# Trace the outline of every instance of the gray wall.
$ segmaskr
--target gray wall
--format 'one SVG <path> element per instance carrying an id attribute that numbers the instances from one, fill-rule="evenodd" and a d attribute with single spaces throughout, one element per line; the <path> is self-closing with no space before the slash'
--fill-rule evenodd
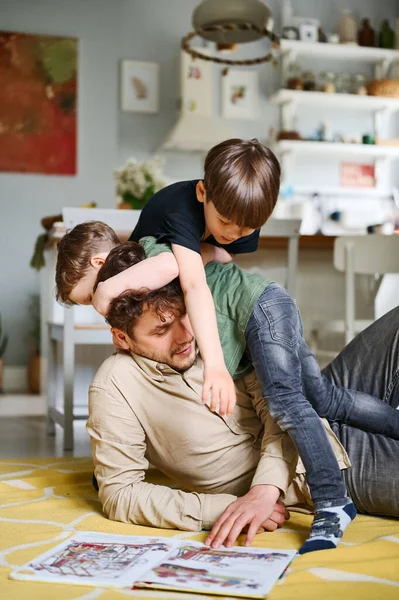
<path id="1" fill-rule="evenodd" d="M 145 157 L 155 149 L 175 119 L 178 78 L 179 38 L 189 29 L 192 10 L 200 0 L 0 0 L 0 23 L 3 30 L 74 36 L 79 37 L 79 97 L 78 174 L 74 177 L 62 177 L 0 173 L 0 309 L 11 340 L 5 359 L 7 364 L 21 365 L 26 363 L 28 351 L 26 332 L 30 327 L 28 310 L 29 294 L 39 290 L 39 275 L 28 267 L 36 236 L 41 233 L 40 218 L 59 213 L 63 206 L 95 201 L 102 207 L 114 207 L 112 170 L 129 156 Z M 161 64 L 161 107 L 158 115 L 138 115 L 119 112 L 119 62 L 121 58 L 152 60 Z M 320 17 L 327 31 L 335 28 L 341 9 L 351 5 L 356 16 L 369 16 L 375 26 L 383 16 L 393 20 L 399 13 L 396 0 L 292 0 L 296 15 Z M 270 125 L 278 126 L 276 108 L 269 106 L 264 98 L 262 117 L 258 122 L 234 122 L 234 128 L 239 136 L 265 138 Z M 201 158 L 197 156 L 172 154 L 167 157 L 166 174 L 173 179 L 201 176 Z M 261 91 L 265 99 L 277 75 L 268 66 L 260 69 Z M 278 0 L 268 0 L 278 27 Z"/>

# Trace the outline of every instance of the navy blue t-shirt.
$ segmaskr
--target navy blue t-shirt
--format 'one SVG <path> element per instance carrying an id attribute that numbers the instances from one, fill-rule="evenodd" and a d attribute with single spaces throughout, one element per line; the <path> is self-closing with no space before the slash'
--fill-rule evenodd
<path id="1" fill-rule="evenodd" d="M 138 223 L 128 240 L 138 242 L 142 237 L 153 236 L 159 241 L 180 245 L 187 248 L 200 253 L 200 245 L 201 241 L 226 249 L 230 254 L 242 254 L 256 251 L 258 246 L 259 230 L 255 230 L 252 234 L 241 238 L 229 244 L 224 245 L 219 243 L 211 236 L 203 240 L 201 239 L 206 228 L 203 204 L 197 200 L 196 191 L 196 186 L 199 180 L 194 180 L 174 183 L 162 189 L 152 196 L 143 208 Z"/>

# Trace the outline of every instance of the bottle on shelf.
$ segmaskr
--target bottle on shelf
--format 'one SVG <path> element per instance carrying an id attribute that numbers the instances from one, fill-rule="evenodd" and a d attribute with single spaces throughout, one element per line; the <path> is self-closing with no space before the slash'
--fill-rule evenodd
<path id="1" fill-rule="evenodd" d="M 343 94 L 347 94 L 351 92 L 352 83 L 351 79 L 351 75 L 347 73 L 337 73 L 335 82 L 336 92 L 339 93 Z"/>
<path id="2" fill-rule="evenodd" d="M 390 26 L 388 19 L 384 19 L 381 24 L 379 35 L 379 47 L 387 49 L 395 49 L 395 32 Z"/>
<path id="3" fill-rule="evenodd" d="M 297 63 L 293 62 L 289 64 L 288 69 L 286 85 L 287 89 L 299 90 L 303 90 L 303 79 L 301 75 L 301 66 Z"/>
<path id="4" fill-rule="evenodd" d="M 362 73 L 357 73 L 352 76 L 351 81 L 352 84 L 350 92 L 359 95 L 367 95 L 367 80 L 366 76 Z"/>
<path id="5" fill-rule="evenodd" d="M 361 20 L 362 25 L 359 30 L 358 35 L 358 42 L 360 46 L 371 47 L 375 47 L 375 33 L 374 29 L 370 25 L 369 18 L 365 18 Z"/>
<path id="6" fill-rule="evenodd" d="M 335 73 L 331 72 L 321 72 L 319 76 L 318 87 L 319 90 L 326 93 L 336 93 L 336 77 Z"/>
<path id="7" fill-rule="evenodd" d="M 344 9 L 338 24 L 338 31 L 340 38 L 340 43 L 345 44 L 358 45 L 358 38 L 357 25 L 355 20 L 348 9 Z"/>
<path id="8" fill-rule="evenodd" d="M 313 72 L 311 71 L 305 71 L 302 76 L 303 82 L 303 90 L 306 91 L 315 91 L 316 89 L 316 85 L 315 76 Z"/>

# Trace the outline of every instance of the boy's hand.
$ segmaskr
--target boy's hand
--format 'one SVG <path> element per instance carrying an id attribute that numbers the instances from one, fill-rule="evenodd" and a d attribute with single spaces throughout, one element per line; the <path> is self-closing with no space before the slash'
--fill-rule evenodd
<path id="1" fill-rule="evenodd" d="M 105 317 L 107 316 L 109 310 L 109 306 L 112 299 L 106 292 L 106 286 L 103 284 L 106 282 L 100 282 L 92 298 L 92 304 L 96 311 L 100 314 Z"/>
<path id="2" fill-rule="evenodd" d="M 224 543 L 227 547 L 231 547 L 235 542 L 237 538 L 243 531 L 247 531 L 245 545 L 250 545 L 255 535 L 265 529 L 273 531 L 284 524 L 285 520 L 289 519 L 289 513 L 281 502 L 276 502 L 281 491 L 273 485 L 255 485 L 248 493 L 231 504 L 227 508 L 215 523 L 205 543 L 213 548 L 217 548 Z"/>
<path id="3" fill-rule="evenodd" d="M 236 396 L 234 383 L 232 378 L 224 365 L 219 367 L 209 367 L 205 366 L 204 373 L 204 379 L 202 399 L 204 403 L 207 403 L 210 395 L 210 402 L 209 406 L 212 411 L 217 412 L 222 416 L 226 414 L 229 415 L 233 413 L 233 410 L 236 403 Z"/>

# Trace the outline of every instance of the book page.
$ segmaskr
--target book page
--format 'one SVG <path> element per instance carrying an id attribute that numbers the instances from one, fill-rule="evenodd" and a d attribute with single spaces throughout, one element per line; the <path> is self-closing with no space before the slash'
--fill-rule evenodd
<path id="1" fill-rule="evenodd" d="M 173 548 L 180 542 L 176 539 L 163 537 L 126 536 L 89 532 L 80 532 L 10 574 L 10 579 L 18 579 L 98 586 L 124 587 L 131 588 L 135 580 L 164 559 Z"/>
<path id="2" fill-rule="evenodd" d="M 140 582 L 136 582 L 136 587 L 145 587 L 171 589 L 175 589 L 233 596 L 254 597 L 262 597 L 266 595 L 288 566 L 298 552 L 294 550 L 283 550 L 242 547 L 238 547 L 213 549 L 196 542 L 187 541 L 181 543 L 179 547 L 173 549 L 166 559 L 146 573 Z"/>

